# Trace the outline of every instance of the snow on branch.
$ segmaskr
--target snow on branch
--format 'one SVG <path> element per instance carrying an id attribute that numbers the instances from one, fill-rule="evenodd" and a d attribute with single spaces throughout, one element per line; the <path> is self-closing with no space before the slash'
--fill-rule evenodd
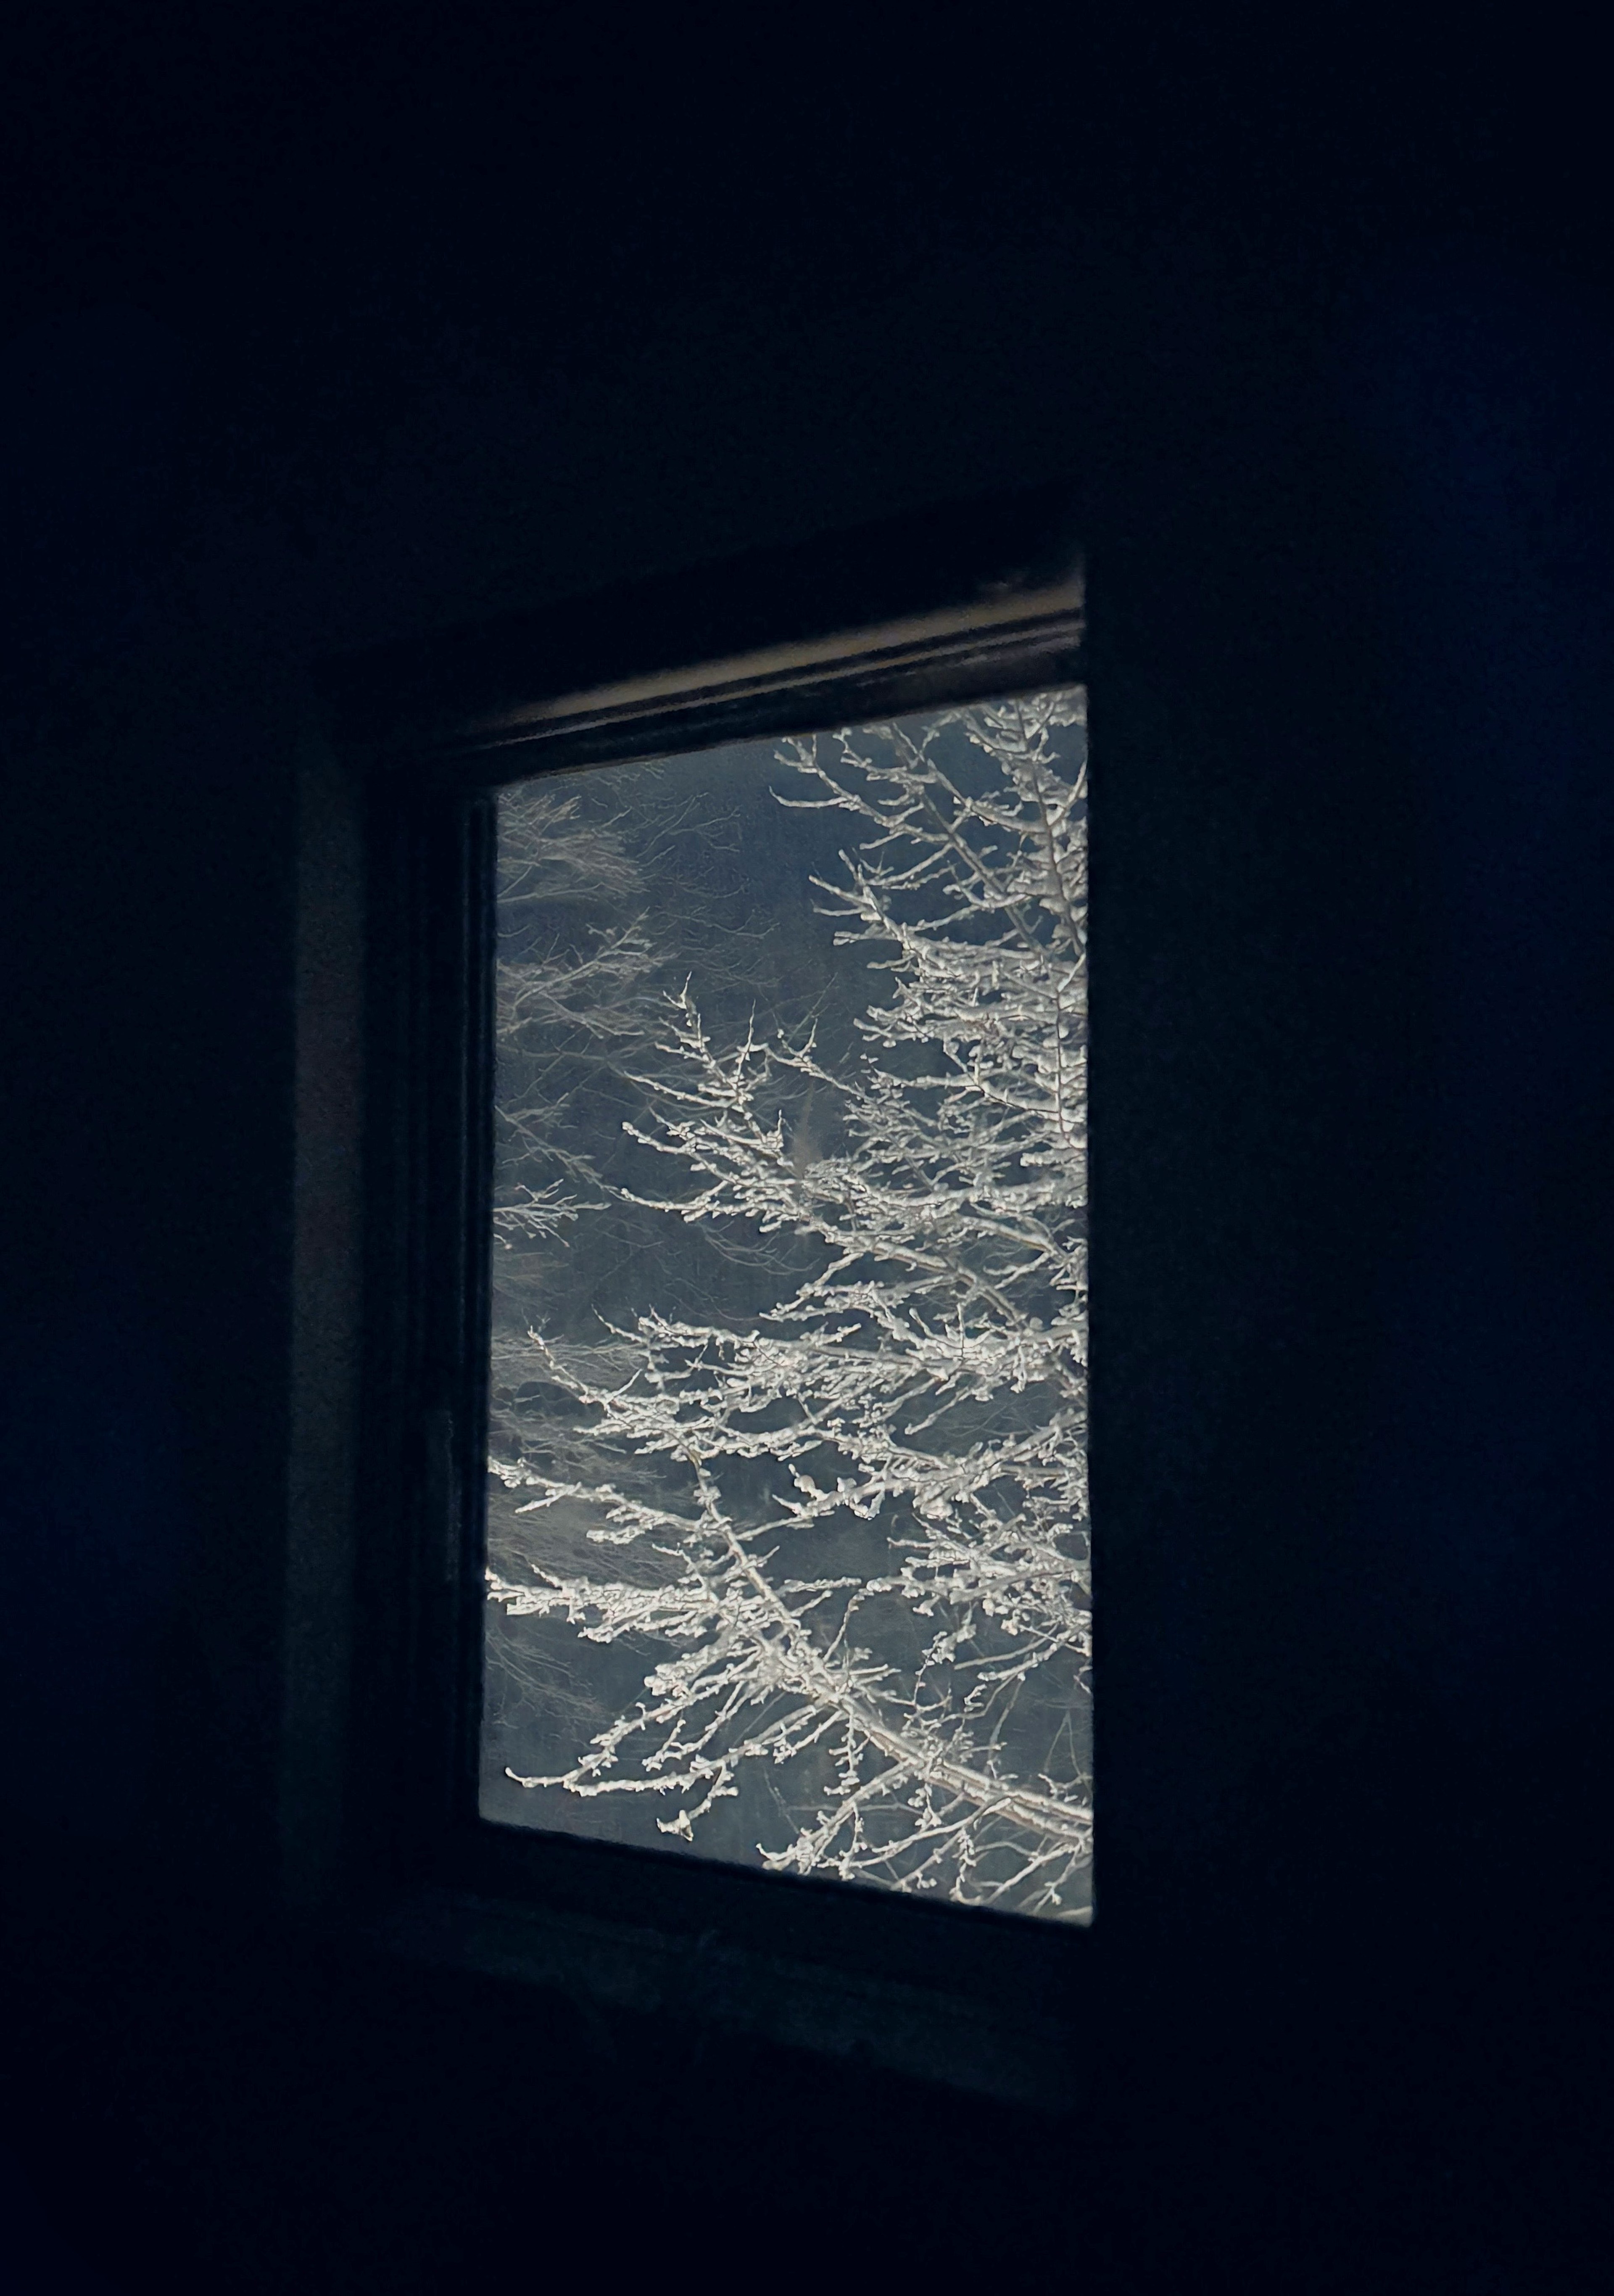
<path id="1" fill-rule="evenodd" d="M 489 1595 L 512 1617 L 561 1621 L 583 1642 L 645 1653 L 642 1693 L 558 1770 L 517 1783 L 593 1802 L 650 1796 L 662 1830 L 700 1847 L 704 1822 L 766 1771 L 778 1824 L 754 1851 L 765 1865 L 1067 1918 L 1084 1915 L 1093 1829 L 1087 1748 L 1090 1632 L 1086 1466 L 1086 784 L 1083 695 L 1065 691 L 784 744 L 797 787 L 781 804 L 844 812 L 852 828 L 839 879 L 814 879 L 837 944 L 861 957 L 873 988 L 848 1040 L 832 1053 L 809 1027 L 712 1039 L 694 979 L 663 995 L 658 1040 L 631 1077 L 641 1107 L 622 1129 L 667 1172 L 666 1186 L 607 1190 L 642 1217 L 774 1251 L 774 1294 L 759 1312 L 683 1319 L 646 1302 L 592 1347 L 534 1328 L 523 1346 L 530 1400 L 506 1412 L 514 1453 L 493 1464 L 528 1514 L 585 1526 L 582 1563 L 563 1569 L 538 1546 L 489 1570 Z M 506 988 L 509 1027 L 548 1000 L 568 1028 L 595 989 L 575 972 L 543 983 L 524 970 Z M 587 1206 L 548 1178 L 502 1217 L 586 1222 Z M 618 965 L 631 1004 L 640 922 L 599 943 L 600 980 Z"/>

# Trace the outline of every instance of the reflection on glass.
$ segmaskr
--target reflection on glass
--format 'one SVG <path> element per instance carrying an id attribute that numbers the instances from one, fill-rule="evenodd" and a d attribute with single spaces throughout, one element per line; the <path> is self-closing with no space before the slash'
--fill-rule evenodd
<path id="1" fill-rule="evenodd" d="M 746 745 L 521 784 L 501 800 L 497 1129 L 483 1810 L 487 1818 L 1073 1920 L 1091 1913 L 1090 1608 L 1086 1449 L 1086 708 L 1076 688 L 778 744 Z"/>

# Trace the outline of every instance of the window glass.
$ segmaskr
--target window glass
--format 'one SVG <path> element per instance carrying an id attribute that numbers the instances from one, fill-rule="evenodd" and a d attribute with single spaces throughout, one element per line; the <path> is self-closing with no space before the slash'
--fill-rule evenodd
<path id="1" fill-rule="evenodd" d="M 502 796 L 487 1607 L 481 1808 L 489 1819 L 1073 1921 L 1092 1911 L 1090 1587 L 1086 1456 L 1086 706 L 1072 688 L 836 733 L 548 776 Z"/>

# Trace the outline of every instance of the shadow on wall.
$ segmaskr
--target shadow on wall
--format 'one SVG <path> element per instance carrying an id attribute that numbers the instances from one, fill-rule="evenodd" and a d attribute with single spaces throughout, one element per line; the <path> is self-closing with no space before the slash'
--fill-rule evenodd
<path id="1" fill-rule="evenodd" d="M 156 320 L 132 308 L 110 306 L 61 316 L 29 328 L 0 349 L 0 611 L 8 644 L 22 662 L 54 666 L 129 639 L 138 627 L 152 553 L 171 508 L 179 434 L 189 382 L 184 346 Z"/>
<path id="2" fill-rule="evenodd" d="M 1614 1614 L 1614 1542 L 1608 1537 L 1614 1472 L 1614 1390 L 1607 1321 L 1614 1270 L 1610 1176 L 1614 1168 L 1614 662 L 1607 640 L 1614 561 L 1614 348 L 1606 326 L 1546 286 L 1458 245 L 1429 250 L 1381 279 L 1353 314 L 1340 368 L 1351 410 L 1383 461 L 1393 522 L 1387 533 L 1408 751 L 1421 761 L 1419 826 L 1436 959 L 1439 1061 L 1427 1082 L 1430 1157 L 1417 1237 L 1383 1307 L 1388 1341 L 1374 1458 L 1361 1494 L 1362 1560 L 1381 1649 L 1433 1688 L 1462 1727 L 1518 1738 L 1574 1723 L 1607 1699 L 1606 1652 Z"/>
<path id="3" fill-rule="evenodd" d="M 33 2189 L 20 2162 L 9 2152 L 0 2150 L 0 2296 L 121 2296 L 119 2287 L 83 2261 L 75 2252 Z"/>
<path id="4" fill-rule="evenodd" d="M 0 1799 L 12 1811 L 53 1833 L 126 1837 L 140 1820 L 150 1792 L 159 1653 L 183 1594 L 186 1561 L 176 1405 L 166 1350 L 144 1306 L 144 1288 L 109 1254 L 99 1274 L 77 1271 L 54 1295 L 37 1280 L 7 1305 L 0 1346 Z"/>

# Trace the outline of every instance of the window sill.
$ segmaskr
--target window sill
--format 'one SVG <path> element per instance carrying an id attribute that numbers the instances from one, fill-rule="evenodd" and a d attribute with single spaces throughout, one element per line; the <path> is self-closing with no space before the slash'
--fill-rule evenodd
<path id="1" fill-rule="evenodd" d="M 1058 2019 L 1007 2017 L 1001 2008 L 936 1989 L 774 1956 L 706 1937 L 679 1937 L 576 1913 L 517 1905 L 436 1887 L 402 1895 L 365 1926 L 370 1943 L 408 1959 L 584 1996 L 604 2006 L 741 2033 L 1045 2112 L 1069 2112 L 1078 2104 L 1081 2082 L 1074 2033 Z"/>

